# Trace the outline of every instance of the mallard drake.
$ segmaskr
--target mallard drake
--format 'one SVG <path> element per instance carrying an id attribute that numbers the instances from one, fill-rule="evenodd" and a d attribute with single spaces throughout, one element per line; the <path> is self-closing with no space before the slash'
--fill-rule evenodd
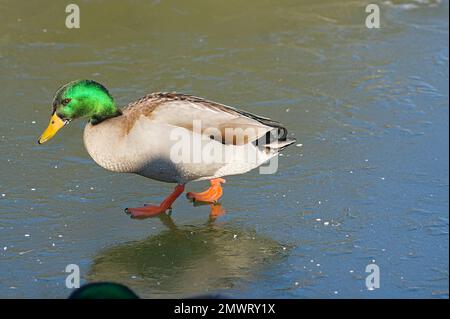
<path id="1" fill-rule="evenodd" d="M 296 140 L 287 138 L 287 129 L 278 122 L 195 96 L 175 93 L 153 93 L 143 97 L 121 109 L 117 107 L 109 91 L 100 83 L 90 80 L 77 80 L 60 87 L 57 91 L 53 100 L 50 123 L 38 140 L 39 145 L 48 141 L 63 127 L 75 119 L 87 118 L 88 122 L 85 127 L 83 137 L 86 150 L 97 164 L 110 171 L 132 173 L 160 181 L 178 184 L 172 193 L 158 205 L 149 205 L 141 207 L 124 209 L 132 218 L 143 218 L 155 216 L 168 210 L 179 195 L 184 192 L 185 184 L 192 181 L 209 180 L 211 185 L 206 191 L 198 193 L 188 192 L 187 197 L 193 201 L 215 203 L 222 195 L 222 183 L 225 183 L 224 176 L 242 174 L 261 165 L 276 156 L 280 150 L 291 144 Z"/>
<path id="2" fill-rule="evenodd" d="M 86 284 L 79 288 L 74 291 L 68 298 L 71 299 L 139 299 L 139 296 L 134 293 L 130 288 L 124 285 L 116 283 L 110 282 L 99 282 L 93 283 Z"/>

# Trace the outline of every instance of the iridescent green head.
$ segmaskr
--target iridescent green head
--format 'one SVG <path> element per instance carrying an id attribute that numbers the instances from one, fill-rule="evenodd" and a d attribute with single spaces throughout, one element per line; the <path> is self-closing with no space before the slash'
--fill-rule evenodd
<path id="1" fill-rule="evenodd" d="M 43 143 L 55 135 L 57 131 L 74 119 L 83 118 L 88 118 L 91 124 L 97 124 L 109 118 L 121 115 L 121 111 L 116 106 L 112 97 L 106 88 L 100 83 L 90 80 L 78 80 L 69 83 L 59 88 L 56 93 L 52 105 L 53 108 L 52 117 L 49 125 L 40 138 L 39 143 Z"/>
<path id="2" fill-rule="evenodd" d="M 120 112 L 116 107 L 113 98 L 105 87 L 100 83 L 90 80 L 78 80 L 69 83 L 59 88 L 56 93 L 52 104 L 54 112 L 63 120 L 71 120 L 79 118 L 89 118 L 91 122 L 97 122 L 102 119 L 117 115 L 118 111 Z"/>

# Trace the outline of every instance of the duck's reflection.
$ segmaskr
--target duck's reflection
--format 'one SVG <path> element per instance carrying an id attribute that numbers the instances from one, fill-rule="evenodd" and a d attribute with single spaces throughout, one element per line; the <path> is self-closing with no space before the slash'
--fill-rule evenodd
<path id="1" fill-rule="evenodd" d="M 108 249 L 95 258 L 88 277 L 88 281 L 111 281 L 127 285 L 142 297 L 183 297 L 219 291 L 225 289 L 237 288 L 245 281 L 254 279 L 263 268 L 277 261 L 284 256 L 286 252 L 280 244 L 271 239 L 258 236 L 253 232 L 224 225 L 218 225 L 213 221 L 224 212 L 220 205 L 212 206 L 209 222 L 201 226 L 189 226 L 177 227 L 168 214 L 158 216 L 168 229 L 161 233 L 141 241 L 124 244 Z"/>

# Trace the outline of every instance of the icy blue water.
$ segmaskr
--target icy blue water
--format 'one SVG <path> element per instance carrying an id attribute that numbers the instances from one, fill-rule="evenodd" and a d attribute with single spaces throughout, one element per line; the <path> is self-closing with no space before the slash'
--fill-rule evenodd
<path id="1" fill-rule="evenodd" d="M 65 287 L 65 265 L 75 263 L 81 267 L 82 282 L 108 280 L 125 283 L 143 297 L 187 296 L 205 292 L 219 292 L 232 297 L 319 298 L 418 298 L 448 298 L 448 105 L 448 1 L 400 1 L 380 3 L 382 17 L 379 31 L 365 28 L 365 1 L 252 1 L 253 5 L 235 0 L 213 6 L 198 1 L 182 2 L 155 1 L 148 3 L 109 1 L 80 2 L 82 29 L 70 31 L 64 27 L 64 4 L 50 5 L 50 1 L 14 3 L 0 0 L 0 96 L 2 101 L 0 123 L 0 297 L 67 297 L 71 291 Z M 97 166 L 88 156 L 82 142 L 83 123 L 75 121 L 49 143 L 39 147 L 35 141 L 48 122 L 52 94 L 62 83 L 79 78 L 91 78 L 105 84 L 122 105 L 152 91 L 177 91 L 199 95 L 282 121 L 296 137 L 298 144 L 284 150 L 276 175 L 258 175 L 258 171 L 228 178 L 222 203 L 227 214 L 210 221 L 208 206 L 194 207 L 182 197 L 173 206 L 172 220 L 129 220 L 122 208 L 160 201 L 174 186 L 134 176 L 110 173 Z M 371 292 L 365 288 L 365 266 L 374 263 L 380 267 L 381 287 Z M 189 190 L 201 190 L 206 183 L 188 185 Z"/>

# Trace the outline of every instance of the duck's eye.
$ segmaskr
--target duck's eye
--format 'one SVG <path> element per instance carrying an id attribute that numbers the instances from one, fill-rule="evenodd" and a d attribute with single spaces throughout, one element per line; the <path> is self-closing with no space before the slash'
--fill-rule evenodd
<path id="1" fill-rule="evenodd" d="M 68 98 L 65 99 L 61 101 L 63 102 L 60 103 L 63 103 L 61 104 L 65 106 L 72 100 Z"/>

